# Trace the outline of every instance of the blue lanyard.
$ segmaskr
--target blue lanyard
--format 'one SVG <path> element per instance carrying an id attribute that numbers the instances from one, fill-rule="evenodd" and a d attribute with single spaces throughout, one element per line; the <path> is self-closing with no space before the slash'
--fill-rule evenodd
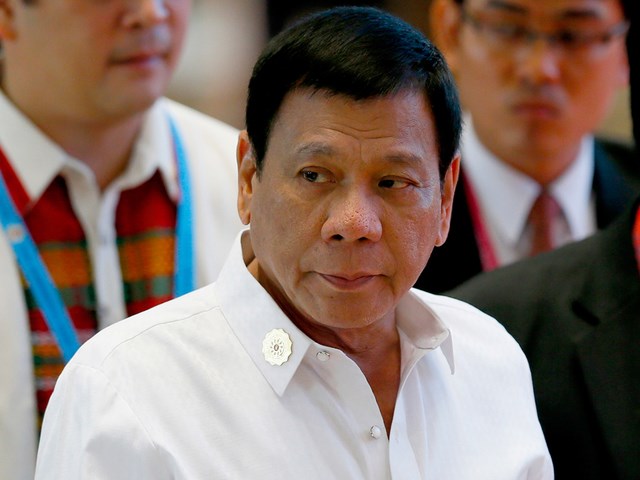
<path id="1" fill-rule="evenodd" d="M 177 238 L 175 252 L 174 285 L 174 297 L 178 297 L 195 289 L 195 272 L 193 227 L 192 196 L 190 180 L 187 162 L 187 156 L 182 142 L 182 138 L 172 118 L 168 116 L 174 146 L 174 150 L 177 166 L 178 180 L 180 188 L 180 198 L 178 204 L 176 227 Z"/>
<path id="2" fill-rule="evenodd" d="M 4 180 L 0 174 L 0 216 L 2 224 L 16 257 L 33 295 L 37 303 L 41 307 L 44 317 L 62 352 L 64 360 L 68 362 L 80 345 L 77 336 L 59 292 L 55 287 L 49 273 L 40 256 L 36 246 L 10 196 Z"/>
<path id="3" fill-rule="evenodd" d="M 80 345 L 76 332 L 59 292 L 55 286 L 22 217 L 16 208 L 3 178 L 0 173 L 0 221 L 13 250 L 19 265 L 36 301 L 43 313 L 45 320 L 61 351 L 65 363 L 69 361 Z M 169 117 L 169 122 L 174 145 L 180 189 L 180 199 L 178 203 L 176 226 L 177 239 L 175 253 L 174 286 L 174 296 L 178 296 L 193 290 L 195 285 L 192 221 L 191 190 L 186 155 L 180 134 L 173 120 Z"/>

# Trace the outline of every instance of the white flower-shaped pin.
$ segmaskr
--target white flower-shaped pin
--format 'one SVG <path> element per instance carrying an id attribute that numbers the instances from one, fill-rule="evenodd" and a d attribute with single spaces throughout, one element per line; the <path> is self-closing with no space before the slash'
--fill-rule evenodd
<path id="1" fill-rule="evenodd" d="M 262 350 L 265 360 L 272 365 L 281 365 L 287 361 L 292 351 L 292 342 L 288 334 L 282 329 L 275 329 L 268 332 L 264 337 Z"/>

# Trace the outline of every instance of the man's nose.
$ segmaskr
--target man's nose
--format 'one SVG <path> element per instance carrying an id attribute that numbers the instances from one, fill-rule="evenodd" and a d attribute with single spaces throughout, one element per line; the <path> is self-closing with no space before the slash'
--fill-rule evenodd
<path id="1" fill-rule="evenodd" d="M 563 53 L 558 46 L 548 40 L 547 38 L 541 36 L 530 39 L 515 52 L 517 64 L 517 73 L 523 80 L 535 85 L 550 82 L 557 80 L 560 76 Z"/>
<path id="2" fill-rule="evenodd" d="M 334 240 L 345 241 L 358 241 L 365 240 L 376 241 L 380 240 L 382 233 L 382 225 L 380 217 L 381 211 L 380 199 L 376 194 L 365 187 L 351 187 L 331 203 L 327 218 L 322 227 L 322 238 L 326 241 Z"/>
<path id="3" fill-rule="evenodd" d="M 165 21 L 169 15 L 169 11 L 164 0 L 127 0 L 127 12 L 123 18 L 123 22 L 125 26 L 131 28 L 151 26 Z"/>

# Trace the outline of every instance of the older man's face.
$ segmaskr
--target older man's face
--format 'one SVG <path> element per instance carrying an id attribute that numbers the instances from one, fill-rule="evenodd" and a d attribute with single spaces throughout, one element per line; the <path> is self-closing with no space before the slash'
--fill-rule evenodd
<path id="1" fill-rule="evenodd" d="M 258 279 L 288 313 L 307 322 L 332 328 L 354 328 L 365 327 L 392 316 L 397 303 L 413 284 L 425 265 L 434 246 L 443 242 L 448 232 L 451 202 L 457 176 L 457 160 L 447 174 L 442 188 L 438 171 L 438 154 L 434 123 L 422 93 L 405 92 L 386 98 L 358 101 L 343 96 L 298 89 L 287 96 L 273 126 L 261 176 L 256 175 L 254 159 L 247 147 L 240 146 L 240 212 L 244 221 L 251 223 L 251 240 L 259 266 Z"/>

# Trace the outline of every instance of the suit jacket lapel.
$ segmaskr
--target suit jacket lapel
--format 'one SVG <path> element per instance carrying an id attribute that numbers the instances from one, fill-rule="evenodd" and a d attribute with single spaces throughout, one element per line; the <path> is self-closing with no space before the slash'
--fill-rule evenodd
<path id="1" fill-rule="evenodd" d="M 635 478 L 639 469 L 638 450 L 640 443 L 640 345 L 640 279 L 631 242 L 631 215 L 626 215 L 617 225 L 602 235 L 591 267 L 586 272 L 572 305 L 573 311 L 585 324 L 576 336 L 577 353 L 591 398 L 604 435 L 616 464 L 621 466 L 620 478 Z"/>
<path id="2" fill-rule="evenodd" d="M 594 168 L 593 191 L 595 195 L 597 224 L 599 229 L 606 227 L 635 199 L 640 190 L 639 174 L 637 170 L 637 160 L 630 149 L 610 142 L 596 141 L 594 147 Z"/>

